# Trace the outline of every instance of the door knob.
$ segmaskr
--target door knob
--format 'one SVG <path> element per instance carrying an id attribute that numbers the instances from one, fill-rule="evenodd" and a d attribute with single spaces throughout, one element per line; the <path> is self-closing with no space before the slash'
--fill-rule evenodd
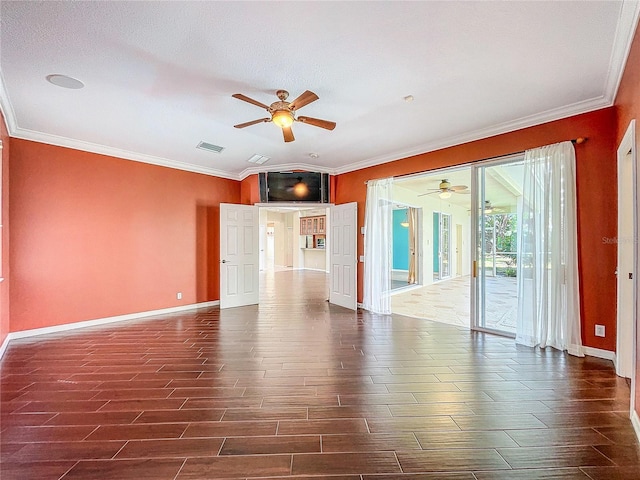
<path id="1" fill-rule="evenodd" d="M 226 260 L 221 260 L 221 263 L 226 263 Z"/>

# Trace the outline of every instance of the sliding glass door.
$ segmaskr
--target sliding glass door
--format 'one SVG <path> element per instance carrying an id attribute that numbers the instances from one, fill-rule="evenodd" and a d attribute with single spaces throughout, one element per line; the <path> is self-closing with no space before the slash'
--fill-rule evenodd
<path id="1" fill-rule="evenodd" d="M 472 172 L 476 195 L 473 200 L 472 211 L 475 250 L 472 277 L 473 317 L 474 328 L 511 335 L 515 335 L 518 305 L 516 272 L 518 259 L 517 233 L 519 222 L 518 214 L 522 198 L 522 158 L 516 158 L 474 167 Z"/>

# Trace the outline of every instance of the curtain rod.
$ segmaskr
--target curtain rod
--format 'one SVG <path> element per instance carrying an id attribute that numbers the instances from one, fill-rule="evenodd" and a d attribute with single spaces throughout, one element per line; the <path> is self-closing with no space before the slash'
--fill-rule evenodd
<path id="1" fill-rule="evenodd" d="M 408 178 L 414 176 L 419 176 L 423 175 L 428 172 L 432 172 L 435 173 L 440 170 L 448 169 L 453 168 L 463 168 L 467 166 L 471 166 L 479 161 L 471 161 L 463 164 L 440 168 L 433 171 L 425 170 L 427 171 L 418 172 L 396 176 L 390 177 L 396 179 Z M 525 153 L 526 149 L 521 151 L 518 151 L 487 158 L 480 160 L 481 162 L 504 158 Z M 570 140 L 573 144 L 578 145 L 584 143 L 589 137 L 578 137 Z M 371 180 L 364 181 L 365 186 L 370 181 L 376 180 L 375 179 Z"/>
<path id="2" fill-rule="evenodd" d="M 482 160 L 483 161 L 492 160 L 504 157 L 509 157 L 509 156 L 522 154 L 526 152 L 526 150 L 521 150 L 523 151 L 519 151 L 501 155 L 496 156 L 487 158 Z M 587 139 L 587 137 L 577 137 L 577 138 L 569 140 L 570 141 L 574 144 L 578 145 L 584 143 Z M 562 142 L 557 142 L 560 143 Z"/>

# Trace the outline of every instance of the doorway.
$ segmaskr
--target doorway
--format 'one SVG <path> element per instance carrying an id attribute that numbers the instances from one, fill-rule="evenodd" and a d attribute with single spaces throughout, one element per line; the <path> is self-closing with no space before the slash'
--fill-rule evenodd
<path id="1" fill-rule="evenodd" d="M 305 263 L 308 252 L 314 252 L 309 258 L 319 264 L 317 268 L 331 287 L 328 302 L 356 310 L 357 297 L 357 203 L 349 203 L 337 206 L 311 205 L 302 207 L 294 206 L 221 204 L 220 229 L 220 307 L 225 308 L 259 303 L 258 290 L 264 290 L 262 282 L 285 270 L 308 269 Z M 250 262 L 244 259 L 250 254 Z M 328 240 L 332 237 L 333 245 Z"/>
<path id="2" fill-rule="evenodd" d="M 422 209 L 403 204 L 394 204 L 392 212 L 392 259 L 391 286 L 392 294 L 396 294 L 400 290 L 422 284 L 421 251 L 421 243 Z"/>
<path id="3" fill-rule="evenodd" d="M 435 281 L 448 279 L 451 275 L 451 214 L 440 212 L 433 212 L 433 277 Z"/>
<path id="4" fill-rule="evenodd" d="M 470 275 L 471 259 L 470 248 L 471 168 L 466 166 L 449 168 L 435 172 L 428 172 L 393 181 L 393 203 L 399 205 L 412 205 L 419 213 L 419 239 L 417 243 L 419 279 L 417 285 L 392 292 L 391 301 L 392 313 L 427 319 L 470 328 Z"/>
<path id="5" fill-rule="evenodd" d="M 617 333 L 616 356 L 616 372 L 619 376 L 633 379 L 635 371 L 634 358 L 634 339 L 637 334 L 637 283 L 638 263 L 637 240 L 638 236 L 637 185 L 637 162 L 635 144 L 635 121 L 632 121 L 617 151 L 618 183 L 617 258 Z M 632 395 L 632 410 L 634 404 Z"/>

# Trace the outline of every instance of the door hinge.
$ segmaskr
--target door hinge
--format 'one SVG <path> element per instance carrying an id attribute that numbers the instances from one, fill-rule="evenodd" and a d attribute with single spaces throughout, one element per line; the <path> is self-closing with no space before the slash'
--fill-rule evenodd
<path id="1" fill-rule="evenodd" d="M 472 275 L 475 279 L 477 276 L 477 261 L 474 260 L 472 266 Z"/>

